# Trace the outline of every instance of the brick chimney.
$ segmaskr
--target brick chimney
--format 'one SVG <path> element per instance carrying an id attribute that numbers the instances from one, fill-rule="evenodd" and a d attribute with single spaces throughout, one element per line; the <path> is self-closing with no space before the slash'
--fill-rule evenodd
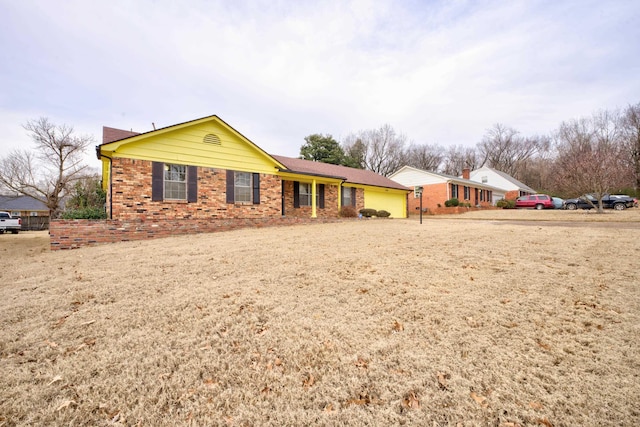
<path id="1" fill-rule="evenodd" d="M 470 179 L 470 169 L 468 168 L 464 168 L 462 171 L 462 178 L 468 180 Z"/>

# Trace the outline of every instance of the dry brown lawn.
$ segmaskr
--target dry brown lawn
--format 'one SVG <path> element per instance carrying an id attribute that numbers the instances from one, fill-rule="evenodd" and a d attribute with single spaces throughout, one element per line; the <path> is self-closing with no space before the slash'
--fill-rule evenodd
<path id="1" fill-rule="evenodd" d="M 70 251 L 49 252 L 47 235 L 39 232 L 0 236 L 0 323 L 0 426 L 28 425 L 157 426 L 189 425 L 252 426 L 318 425 L 527 426 L 640 426 L 640 209 L 600 214 L 581 212 L 493 211 L 419 220 L 355 220 L 343 223 L 246 230 L 107 245 Z"/>

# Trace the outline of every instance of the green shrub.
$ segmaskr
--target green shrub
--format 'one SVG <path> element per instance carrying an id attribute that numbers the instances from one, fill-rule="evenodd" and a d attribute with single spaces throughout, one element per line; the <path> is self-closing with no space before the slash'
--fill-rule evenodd
<path id="1" fill-rule="evenodd" d="M 514 209 L 515 207 L 515 200 L 510 200 L 500 199 L 496 204 L 497 207 L 504 209 Z"/>
<path id="2" fill-rule="evenodd" d="M 377 212 L 377 210 L 368 208 L 363 208 L 365 209 L 362 209 L 358 212 L 364 217 L 369 218 L 373 216 L 376 216 Z"/>
<path id="3" fill-rule="evenodd" d="M 357 217 L 357 213 L 354 207 L 352 206 L 342 206 L 339 212 L 339 217 L 352 218 Z"/>
<path id="4" fill-rule="evenodd" d="M 456 198 L 452 198 L 446 201 L 445 202 L 445 206 L 448 207 L 454 207 L 459 206 L 460 203 L 458 199 Z"/>
<path id="5" fill-rule="evenodd" d="M 84 207 L 86 208 L 70 209 L 65 210 L 61 214 L 61 219 L 106 219 L 106 213 L 104 208 L 89 207 Z"/>
<path id="6" fill-rule="evenodd" d="M 381 218 L 385 218 L 390 216 L 391 215 L 390 212 L 383 210 L 378 210 L 376 214 L 377 217 Z"/>

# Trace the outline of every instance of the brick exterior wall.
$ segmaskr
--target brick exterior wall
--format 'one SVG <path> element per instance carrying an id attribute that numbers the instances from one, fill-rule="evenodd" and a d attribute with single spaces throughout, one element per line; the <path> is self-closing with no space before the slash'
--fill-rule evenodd
<path id="1" fill-rule="evenodd" d="M 111 208 L 111 218 L 122 220 L 171 219 L 213 219 L 281 217 L 281 179 L 274 175 L 260 174 L 260 204 L 235 203 L 231 204 L 226 203 L 226 170 L 213 168 L 197 167 L 197 201 L 192 203 L 172 200 L 152 201 L 152 161 L 114 158 L 112 162 L 112 192 L 106 206 Z"/>
<path id="2" fill-rule="evenodd" d="M 294 207 L 294 185 L 293 181 L 284 181 L 284 194 L 285 216 L 288 217 L 293 217 L 306 218 L 311 217 L 312 210 L 312 206 L 301 206 L 297 208 Z M 325 208 L 321 209 L 317 206 L 316 213 L 318 218 L 334 218 L 338 217 L 338 186 L 336 185 L 325 184 Z"/>
<path id="3" fill-rule="evenodd" d="M 253 227 L 279 226 L 339 222 L 343 220 L 336 218 L 314 218 L 279 217 L 269 218 L 221 219 L 217 220 L 205 219 L 194 219 L 110 220 L 52 220 L 50 224 L 50 250 L 74 249 L 82 247 L 110 243 L 151 239 L 180 235 L 227 231 L 235 229 Z"/>
<path id="4" fill-rule="evenodd" d="M 339 222 L 338 203 L 338 185 L 325 184 L 325 209 L 316 208 L 317 218 L 311 218 L 311 206 L 293 207 L 293 181 L 284 181 L 285 216 L 282 216 L 282 180 L 278 176 L 260 173 L 260 204 L 226 203 L 226 170 L 213 168 L 197 167 L 197 197 L 195 202 L 175 200 L 152 201 L 153 162 L 136 159 L 113 158 L 111 173 L 111 192 L 107 192 L 107 207 L 112 219 L 104 220 L 53 220 L 50 224 L 50 245 L 52 250 L 69 249 L 101 244 L 191 234 L 216 232 L 248 227 L 258 227 L 331 222 Z M 364 207 L 364 189 L 356 189 L 356 211 Z"/>
<path id="5" fill-rule="evenodd" d="M 513 200 L 517 199 L 520 195 L 520 191 L 518 190 L 513 190 L 511 191 L 507 191 L 504 196 L 505 200 Z"/>
<path id="6" fill-rule="evenodd" d="M 431 213 L 453 213 L 451 209 L 448 212 L 444 202 L 450 198 L 448 190 L 449 183 L 438 183 L 440 184 L 423 185 L 422 204 L 423 209 L 427 209 Z M 477 203 L 483 208 L 489 208 L 493 206 L 491 200 L 480 201 L 479 194 L 476 204 L 475 188 L 470 186 L 470 195 L 469 199 L 464 199 L 464 186 L 459 184 L 458 199 L 461 203 L 469 203 L 475 208 Z M 419 214 L 420 198 L 415 198 L 413 193 L 409 193 L 408 198 L 408 205 L 409 215 Z M 440 203 L 440 208 L 437 207 Z"/>

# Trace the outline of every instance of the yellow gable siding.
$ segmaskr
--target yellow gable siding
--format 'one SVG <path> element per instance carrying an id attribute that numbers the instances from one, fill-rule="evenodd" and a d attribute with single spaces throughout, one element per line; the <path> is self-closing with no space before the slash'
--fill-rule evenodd
<path id="1" fill-rule="evenodd" d="M 202 123 L 157 134 L 138 139 L 134 137 L 132 142 L 126 142 L 118 146 L 110 156 L 189 165 L 207 167 L 274 174 L 278 171 L 276 162 L 252 144 L 224 126 L 214 121 Z M 207 134 L 215 134 L 219 139 L 221 144 L 214 144 L 203 141 Z M 107 144 L 105 151 L 110 148 Z"/>
<path id="2" fill-rule="evenodd" d="M 110 182 L 110 163 L 109 159 L 103 158 L 100 160 L 102 161 L 101 165 L 102 175 L 102 182 L 101 182 L 103 190 L 107 191 L 108 187 L 108 183 Z"/>
<path id="3" fill-rule="evenodd" d="M 365 208 L 369 208 L 379 210 L 385 210 L 389 212 L 393 218 L 406 218 L 406 192 L 390 189 L 386 189 L 369 187 L 365 187 L 364 192 L 364 202 Z"/>

